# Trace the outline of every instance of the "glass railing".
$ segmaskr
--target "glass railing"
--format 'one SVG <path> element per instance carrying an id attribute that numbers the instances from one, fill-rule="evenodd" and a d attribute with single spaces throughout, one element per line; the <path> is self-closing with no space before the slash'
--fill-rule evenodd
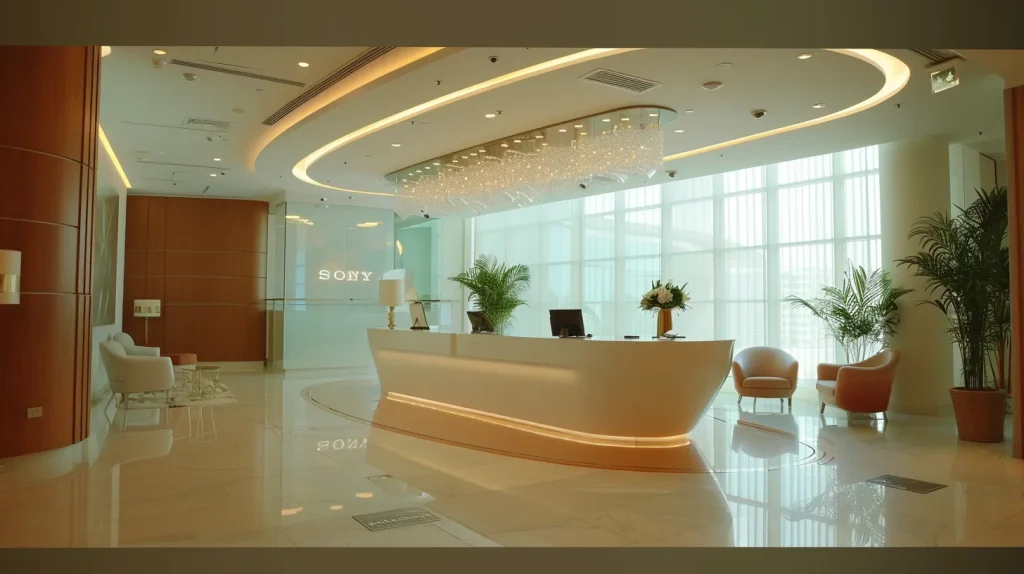
<path id="1" fill-rule="evenodd" d="M 372 362 L 366 332 L 367 328 L 386 328 L 388 324 L 388 309 L 374 300 L 322 300 L 277 298 L 266 300 L 267 312 L 267 365 L 276 369 L 324 369 L 369 367 Z M 442 332 L 452 332 L 452 300 L 422 300 L 430 330 Z M 397 329 L 409 329 L 412 324 L 409 305 L 395 308 L 395 323 Z"/>

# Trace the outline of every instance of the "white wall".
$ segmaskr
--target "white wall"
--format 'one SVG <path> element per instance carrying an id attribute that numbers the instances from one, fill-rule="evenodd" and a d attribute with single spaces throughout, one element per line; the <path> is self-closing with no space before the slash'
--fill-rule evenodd
<path id="1" fill-rule="evenodd" d="M 115 314 L 114 324 L 93 328 L 93 343 L 91 390 L 93 401 L 103 397 L 109 388 L 108 380 L 99 353 L 99 343 L 121 330 L 123 309 L 126 201 L 127 190 L 119 176 L 112 161 L 105 151 L 101 150 L 98 154 L 98 162 L 96 175 L 97 189 L 115 190 L 119 198 L 118 207 L 117 243 L 117 268 Z"/>
<path id="2" fill-rule="evenodd" d="M 950 147 L 945 139 L 937 137 L 923 140 L 883 144 L 880 154 L 880 182 L 882 257 L 883 265 L 891 272 L 893 283 L 914 289 L 901 306 L 901 320 L 892 346 L 903 354 L 889 410 L 913 414 L 942 415 L 952 412 L 948 391 L 954 382 L 954 347 L 945 331 L 948 325 L 946 318 L 934 307 L 914 304 L 927 297 L 924 279 L 914 277 L 906 266 L 897 267 L 894 260 L 920 251 L 918 239 L 908 239 L 907 234 L 918 218 L 940 211 L 948 211 L 953 203 L 950 192 L 962 194 L 962 182 L 956 190 L 951 190 Z"/>

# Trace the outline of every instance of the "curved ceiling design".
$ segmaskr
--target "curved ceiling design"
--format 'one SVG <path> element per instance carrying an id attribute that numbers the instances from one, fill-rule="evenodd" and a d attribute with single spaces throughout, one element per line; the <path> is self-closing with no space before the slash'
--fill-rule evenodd
<path id="1" fill-rule="evenodd" d="M 354 189 L 332 185 L 314 178 L 308 173 L 312 166 L 330 154 L 361 139 L 401 123 L 412 120 L 430 111 L 524 80 L 582 63 L 642 49 L 591 49 L 549 60 L 492 78 L 408 108 L 350 132 L 324 145 L 305 156 L 292 169 L 292 174 L 301 181 L 322 188 L 345 193 L 392 197 L 394 193 Z M 910 68 L 899 59 L 881 51 L 866 49 L 832 49 L 827 51 L 859 60 L 871 65 L 883 75 L 884 81 L 880 89 L 869 97 L 830 114 L 774 128 L 666 156 L 663 161 L 669 162 L 829 122 L 855 114 L 876 106 L 900 92 L 910 79 Z"/>

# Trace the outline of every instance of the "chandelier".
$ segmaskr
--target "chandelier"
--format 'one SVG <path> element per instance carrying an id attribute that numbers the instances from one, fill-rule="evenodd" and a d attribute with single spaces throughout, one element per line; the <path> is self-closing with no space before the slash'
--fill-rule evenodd
<path id="1" fill-rule="evenodd" d="M 403 217 L 425 215 L 436 217 L 452 213 L 475 214 L 550 201 L 587 192 L 591 187 L 612 183 L 623 183 L 631 176 L 652 177 L 663 165 L 663 134 L 661 126 L 677 118 L 673 110 L 657 107 L 633 107 L 614 110 L 533 130 L 442 156 L 387 174 L 386 179 L 398 185 L 396 212 Z"/>

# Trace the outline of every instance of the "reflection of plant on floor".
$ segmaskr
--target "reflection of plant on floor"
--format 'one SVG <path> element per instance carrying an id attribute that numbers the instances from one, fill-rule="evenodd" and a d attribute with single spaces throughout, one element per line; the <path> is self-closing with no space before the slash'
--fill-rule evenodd
<path id="1" fill-rule="evenodd" d="M 806 520 L 823 522 L 836 526 L 836 546 L 880 547 L 885 545 L 885 518 L 883 510 L 885 499 L 884 487 L 866 483 L 843 485 L 838 484 L 835 467 L 829 469 L 830 475 L 828 481 L 832 485 L 828 490 L 801 504 L 795 504 L 783 511 L 783 516 L 792 523 Z M 844 532 L 848 534 L 842 540 L 838 537 Z"/>

